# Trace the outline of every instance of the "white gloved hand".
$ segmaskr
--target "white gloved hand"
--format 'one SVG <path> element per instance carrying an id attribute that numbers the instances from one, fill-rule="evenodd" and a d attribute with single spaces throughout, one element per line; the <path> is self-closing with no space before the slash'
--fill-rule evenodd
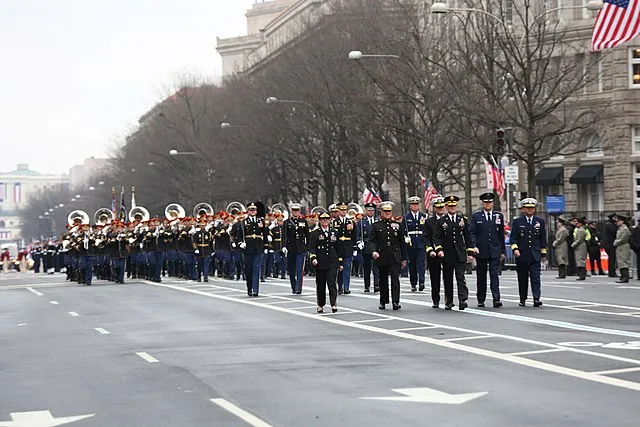
<path id="1" fill-rule="evenodd" d="M 270 235 L 267 236 L 267 241 L 270 242 L 274 241 L 273 240 L 272 236 Z"/>
<path id="2" fill-rule="evenodd" d="M 269 250 L 269 253 L 273 253 L 276 251 L 273 250 Z"/>
<path id="3" fill-rule="evenodd" d="M 235 242 L 234 243 L 233 242 L 231 246 L 233 247 L 231 248 L 236 248 L 236 246 L 237 246 Z"/>
<path id="4" fill-rule="evenodd" d="M 231 234 L 232 228 L 234 227 L 230 226 L 226 228 L 226 230 L 228 234 Z"/>
<path id="5" fill-rule="evenodd" d="M 275 228 L 277 224 L 276 225 L 276 221 L 275 221 L 271 223 L 268 228 L 271 229 Z"/>
<path id="6" fill-rule="evenodd" d="M 408 236 L 407 235 L 404 239 L 406 244 L 410 244 L 411 242 L 411 238 Z"/>
<path id="7" fill-rule="evenodd" d="M 357 249 L 356 251 L 355 249 L 353 252 L 353 257 L 356 257 L 358 253 Z"/>
<path id="8" fill-rule="evenodd" d="M 288 249 L 285 247 L 282 248 L 282 252 L 286 257 L 288 253 Z"/>
<path id="9" fill-rule="evenodd" d="M 246 247 L 246 242 L 241 242 L 239 245 L 239 246 L 241 249 L 245 249 Z"/>
<path id="10" fill-rule="evenodd" d="M 199 254 L 201 252 L 197 249 L 195 250 L 194 251 L 195 254 Z"/>
<path id="11" fill-rule="evenodd" d="M 268 249 L 264 249 L 264 254 L 268 254 L 269 250 L 268 252 Z"/>
<path id="12" fill-rule="evenodd" d="M 365 242 L 359 241 L 357 244 L 358 249 L 363 250 L 365 246 L 364 243 Z"/>

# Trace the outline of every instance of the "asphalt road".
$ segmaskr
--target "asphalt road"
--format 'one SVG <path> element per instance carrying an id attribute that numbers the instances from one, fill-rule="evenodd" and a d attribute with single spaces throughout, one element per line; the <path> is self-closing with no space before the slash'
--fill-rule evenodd
<path id="1" fill-rule="evenodd" d="M 504 308 L 475 308 L 475 276 L 467 275 L 471 291 L 470 308 L 464 311 L 432 309 L 429 292 L 411 293 L 407 281 L 403 282 L 402 311 L 377 310 L 377 294 L 363 294 L 362 278 L 352 280 L 352 295 L 338 297 L 339 313 L 316 315 L 313 277 L 306 278 L 302 296 L 291 295 L 288 280 L 271 279 L 261 285 L 261 297 L 248 298 L 242 282 L 213 279 L 204 284 L 166 279 L 160 284 L 136 281 L 118 285 L 96 281 L 89 287 L 66 283 L 60 275 L 49 276 L 12 273 L 0 276 L 0 427 L 65 425 L 82 426 L 425 426 L 640 426 L 640 280 L 622 286 L 605 277 L 590 277 L 586 281 L 556 280 L 551 272 L 543 274 L 543 308 L 519 308 L 515 275 L 507 271 L 501 278 Z"/>

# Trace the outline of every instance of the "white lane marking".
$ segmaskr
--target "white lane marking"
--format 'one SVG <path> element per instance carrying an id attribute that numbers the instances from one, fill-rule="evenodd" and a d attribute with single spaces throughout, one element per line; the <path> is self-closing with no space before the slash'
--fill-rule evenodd
<path id="1" fill-rule="evenodd" d="M 149 363 L 157 363 L 160 361 L 146 352 L 136 352 L 137 357 L 138 356 Z"/>
<path id="2" fill-rule="evenodd" d="M 551 348 L 549 349 L 537 350 L 529 351 L 525 351 L 512 353 L 508 353 L 509 355 L 514 356 L 520 356 L 531 355 L 549 353 L 565 351 L 566 351 L 570 350 L 566 348 Z"/>
<path id="3" fill-rule="evenodd" d="M 49 303 L 53 305 L 57 305 L 60 303 L 58 302 L 53 300 L 48 302 L 51 302 Z"/>
<path id="4" fill-rule="evenodd" d="M 0 286 L 0 291 L 7 290 L 26 289 L 31 287 L 35 288 L 39 288 L 54 287 L 61 285 L 65 285 L 67 283 L 61 282 L 59 283 L 53 283 L 33 284 L 11 285 L 6 285 Z"/>
<path id="5" fill-rule="evenodd" d="M 44 411 L 14 412 L 10 414 L 12 421 L 10 422 L 0 422 L 0 427 L 5 427 L 36 426 L 41 427 L 58 426 L 71 423 L 88 418 L 92 417 L 96 414 L 89 414 L 85 415 L 55 418 L 48 409 Z"/>
<path id="6" fill-rule="evenodd" d="M 342 320 L 334 316 L 321 315 L 288 309 L 284 307 L 262 304 L 255 300 L 237 299 L 222 295 L 217 295 L 172 285 L 143 281 L 148 285 L 181 291 L 236 303 L 265 308 L 287 314 L 292 314 L 299 316 L 374 333 L 415 341 L 495 359 L 529 367 L 585 380 L 632 390 L 640 391 L 640 383 L 600 375 L 525 358 L 501 353 L 494 351 L 436 339 L 428 337 L 400 332 L 365 324 L 358 324 Z M 604 358 L 605 354 L 591 353 Z M 640 364 L 640 361 L 634 361 L 630 363 Z M 554 346 L 545 343 L 541 345 Z"/>
<path id="7" fill-rule="evenodd" d="M 640 286 L 618 286 L 615 288 L 620 289 L 633 289 L 640 290 Z"/>
<path id="8" fill-rule="evenodd" d="M 308 305 L 301 306 L 287 307 L 287 308 L 291 310 L 306 310 L 310 309 L 314 307 L 315 306 L 310 304 Z"/>
<path id="9" fill-rule="evenodd" d="M 286 300 L 284 301 L 280 301 L 270 302 L 266 303 L 272 305 L 279 304 L 284 304 L 295 303 L 299 303 L 302 301 L 300 300 Z M 310 305 L 314 305 L 316 303 L 309 302 Z"/>
<path id="10" fill-rule="evenodd" d="M 455 405 L 459 405 L 488 394 L 488 392 L 483 392 L 456 394 L 452 394 L 431 388 L 421 387 L 423 388 L 392 389 L 393 392 L 404 395 L 402 396 L 370 397 L 361 397 L 358 399 L 404 402 L 427 403 L 431 403 Z"/>
<path id="11" fill-rule="evenodd" d="M 40 292 L 36 290 L 31 287 L 26 287 L 27 290 L 32 293 L 38 296 L 42 296 L 44 295 Z"/>
<path id="12" fill-rule="evenodd" d="M 412 327 L 396 329 L 393 331 L 397 332 L 414 331 L 420 330 L 435 329 L 439 328 L 439 326 L 438 326 L 423 326 L 419 327 Z"/>
<path id="13" fill-rule="evenodd" d="M 542 296 L 542 301 L 554 301 L 570 303 L 578 305 L 589 304 L 597 305 L 597 306 L 614 308 L 627 309 L 635 311 L 640 310 L 640 307 L 637 307 L 613 304 L 588 301 L 580 300 L 567 299 L 561 298 L 557 298 Z M 519 298 L 519 295 L 503 295 L 507 297 Z M 557 306 L 560 307 L 567 307 L 565 306 Z"/>
<path id="14" fill-rule="evenodd" d="M 110 332 L 105 329 L 101 328 L 94 328 L 94 330 L 101 334 L 106 335 L 110 334 Z"/>
<path id="15" fill-rule="evenodd" d="M 352 322 L 357 323 L 370 323 L 386 321 L 394 320 L 396 319 L 386 318 L 378 318 L 374 319 L 365 319 L 352 321 Z"/>
<path id="16" fill-rule="evenodd" d="M 594 372 L 595 374 L 602 375 L 607 375 L 623 373 L 635 372 L 640 371 L 640 367 L 633 367 L 631 368 L 626 368 L 610 370 Z"/>
<path id="17" fill-rule="evenodd" d="M 454 338 L 444 339 L 444 341 L 453 342 L 478 339 L 487 338 L 491 338 L 495 336 L 491 335 L 477 335 L 475 336 L 464 337 Z"/>
<path id="18" fill-rule="evenodd" d="M 78 313 L 74 311 L 72 311 L 68 312 L 69 315 L 73 317 L 79 317 L 79 314 Z"/>
<path id="19" fill-rule="evenodd" d="M 583 287 L 577 286 L 561 285 L 557 285 L 545 283 L 544 286 L 547 287 L 563 288 L 572 289 L 584 289 Z"/>
<path id="20" fill-rule="evenodd" d="M 237 406 L 225 399 L 221 398 L 210 399 L 209 400 L 237 417 L 241 419 L 251 426 L 256 427 L 273 427 L 263 420 Z"/>

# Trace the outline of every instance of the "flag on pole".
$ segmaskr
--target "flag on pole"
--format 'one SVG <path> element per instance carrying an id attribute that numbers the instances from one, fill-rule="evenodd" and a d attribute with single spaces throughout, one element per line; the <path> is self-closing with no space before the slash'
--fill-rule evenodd
<path id="1" fill-rule="evenodd" d="M 504 177 L 504 173 L 501 167 L 496 166 L 490 162 L 485 160 L 486 174 L 487 185 L 487 189 L 494 191 L 501 197 L 503 196 L 505 187 Z"/>
<path id="2" fill-rule="evenodd" d="M 131 209 L 132 209 L 136 207 L 135 194 L 135 188 L 136 187 L 132 186 L 131 205 Z"/>
<path id="3" fill-rule="evenodd" d="M 431 206 L 432 201 L 439 196 L 437 189 L 433 186 L 432 182 L 425 177 L 420 174 L 420 179 L 423 189 L 424 195 L 423 200 L 424 198 L 424 206 L 426 211 L 429 211 Z"/>
<path id="4" fill-rule="evenodd" d="M 363 199 L 364 203 L 373 203 L 377 205 L 382 202 L 381 198 L 379 197 L 375 191 L 368 188 L 365 188 L 364 192 L 363 193 Z"/>
<path id="5" fill-rule="evenodd" d="M 640 35 L 640 0 L 604 0 L 604 7 L 598 12 L 592 36 L 591 49 L 593 52 L 605 49 L 613 48 Z"/>
<path id="6" fill-rule="evenodd" d="M 120 221 L 122 222 L 126 222 L 127 216 L 126 208 L 125 195 L 125 190 L 123 186 L 121 189 L 120 215 Z"/>
<path id="7" fill-rule="evenodd" d="M 112 187 L 112 197 L 111 210 L 115 219 L 117 216 L 117 197 L 115 187 Z"/>

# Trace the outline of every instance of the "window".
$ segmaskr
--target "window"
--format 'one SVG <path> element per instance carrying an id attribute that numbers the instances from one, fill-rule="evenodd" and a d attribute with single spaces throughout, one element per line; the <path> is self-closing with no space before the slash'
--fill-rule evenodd
<path id="1" fill-rule="evenodd" d="M 634 195 L 635 193 L 635 206 L 636 216 L 637 218 L 637 213 L 640 212 L 640 164 L 635 165 L 634 184 L 633 188 L 635 189 Z"/>
<path id="2" fill-rule="evenodd" d="M 592 134 L 586 139 L 585 146 L 585 150 L 588 157 L 596 157 L 604 155 L 602 141 L 598 134 Z"/>
<path id="3" fill-rule="evenodd" d="M 640 88 L 640 48 L 634 48 L 630 50 L 630 88 Z"/>
<path id="4" fill-rule="evenodd" d="M 599 183 L 597 184 L 578 184 L 578 197 L 579 209 L 580 211 L 595 212 L 604 211 L 604 200 L 603 196 L 604 192 L 603 184 Z"/>
<path id="5" fill-rule="evenodd" d="M 505 21 L 507 25 L 511 26 L 513 23 L 513 0 L 504 0 L 504 21 Z"/>
<path id="6" fill-rule="evenodd" d="M 589 59 L 589 63 L 586 70 L 587 84 L 587 92 L 592 93 L 599 92 L 603 92 L 603 79 L 602 58 L 600 52 L 595 52 L 590 55 Z"/>
<path id="7" fill-rule="evenodd" d="M 634 153 L 640 153 L 640 126 L 634 126 L 632 129 L 632 148 Z"/>

